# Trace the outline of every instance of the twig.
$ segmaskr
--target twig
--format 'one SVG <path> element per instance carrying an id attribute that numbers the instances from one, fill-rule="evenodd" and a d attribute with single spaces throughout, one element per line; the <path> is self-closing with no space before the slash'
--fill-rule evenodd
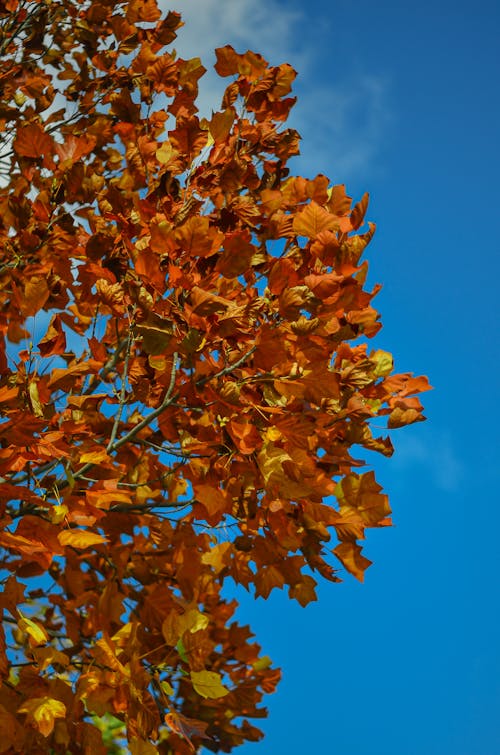
<path id="1" fill-rule="evenodd" d="M 172 502 L 161 501 L 161 503 L 149 502 L 130 504 L 115 504 L 114 506 L 110 506 L 109 511 L 112 512 L 127 513 L 136 511 L 151 510 L 159 509 L 163 508 L 180 510 L 188 507 L 192 505 L 196 502 L 196 499 L 192 499 L 188 501 Z"/>
<path id="2" fill-rule="evenodd" d="M 105 379 L 110 372 L 113 371 L 120 357 L 122 350 L 126 347 L 129 340 L 129 336 L 118 343 L 116 348 L 113 354 L 107 361 L 99 374 L 94 376 L 85 392 L 85 395 L 92 393 L 93 390 L 99 381 Z"/>
<path id="3" fill-rule="evenodd" d="M 173 390 L 175 385 L 175 379 L 177 371 L 178 352 L 173 353 L 173 359 L 169 385 L 165 397 L 160 406 L 136 425 L 127 433 L 119 439 L 111 446 L 110 451 L 111 452 L 116 450 L 133 438 L 145 427 L 151 424 L 173 401 L 177 396 L 172 397 Z"/>
<path id="4" fill-rule="evenodd" d="M 120 392 L 119 405 L 118 410 L 114 421 L 110 438 L 105 451 L 109 454 L 115 442 L 125 403 L 126 395 L 126 387 L 129 363 L 132 341 L 132 331 L 130 328 L 127 340 L 124 364 L 123 368 L 122 379 L 121 377 L 122 383 Z"/>
<path id="5" fill-rule="evenodd" d="M 107 450 L 108 456 L 114 452 L 134 438 L 143 429 L 151 424 L 156 418 L 162 414 L 165 409 L 176 401 L 178 394 L 173 394 L 177 369 L 178 354 L 176 351 L 173 355 L 172 367 L 169 384 L 166 394 L 160 406 L 131 429 L 119 439 L 115 439 L 112 444 L 108 444 Z M 196 387 L 201 387 L 211 380 L 216 379 L 230 373 L 241 365 L 255 352 L 257 347 L 254 346 L 235 362 L 225 367 L 215 374 L 207 376 L 199 380 L 195 383 Z M 73 480 L 80 479 L 94 466 L 94 462 L 89 462 L 72 475 Z M 59 490 L 66 488 L 69 484 L 68 479 L 59 483 Z"/>
<path id="6" fill-rule="evenodd" d="M 256 351 L 257 347 L 255 345 L 239 359 L 236 362 L 232 363 L 213 375 L 209 375 L 195 382 L 196 387 L 200 387 L 204 385 L 211 380 L 216 379 L 230 373 L 235 369 L 239 367 Z"/>

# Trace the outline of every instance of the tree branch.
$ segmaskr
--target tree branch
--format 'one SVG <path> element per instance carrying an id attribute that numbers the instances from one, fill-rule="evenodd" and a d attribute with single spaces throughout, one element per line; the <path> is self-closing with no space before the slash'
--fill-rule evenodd
<path id="1" fill-rule="evenodd" d="M 196 387 L 200 387 L 204 385 L 210 381 L 231 373 L 235 369 L 239 367 L 256 351 L 257 347 L 255 345 L 239 359 L 235 362 L 227 366 L 218 372 L 212 375 L 209 375 L 195 382 Z"/>
<path id="2" fill-rule="evenodd" d="M 145 427 L 149 425 L 175 400 L 176 396 L 172 396 L 173 391 L 175 384 L 175 378 L 177 371 L 178 352 L 173 353 L 173 361 L 169 385 L 165 397 L 160 406 L 136 425 L 127 433 L 119 439 L 113 443 L 110 449 L 111 452 L 116 450 L 133 438 Z"/>
<path id="3" fill-rule="evenodd" d="M 169 406 L 177 400 L 178 394 L 173 393 L 175 385 L 175 379 L 177 372 L 178 353 L 176 351 L 173 355 L 172 367 L 169 384 L 166 394 L 160 406 L 121 437 L 108 445 L 107 449 L 108 456 L 130 441 L 143 429 L 151 424 Z M 223 376 L 230 373 L 241 365 L 255 352 L 257 347 L 254 346 L 235 362 L 225 367 L 218 372 L 201 379 L 195 383 L 196 387 L 200 387 L 212 380 Z M 76 480 L 82 477 L 94 466 L 94 462 L 89 462 L 72 475 L 72 479 Z M 59 484 L 58 489 L 61 490 L 65 488 L 69 485 L 69 481 L 65 480 Z"/>
<path id="4" fill-rule="evenodd" d="M 125 357 L 122 376 L 122 383 L 120 392 L 119 405 L 117 413 L 114 422 L 111 434 L 106 450 L 108 454 L 113 447 L 116 437 L 123 412 L 126 396 L 126 385 L 128 374 L 128 370 L 132 340 L 132 332 L 130 328 L 127 340 L 126 347 Z"/>

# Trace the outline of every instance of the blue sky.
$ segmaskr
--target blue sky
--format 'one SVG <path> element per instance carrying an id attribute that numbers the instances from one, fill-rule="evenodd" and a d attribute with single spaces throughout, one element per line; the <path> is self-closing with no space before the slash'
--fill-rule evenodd
<path id="1" fill-rule="evenodd" d="M 231 42 L 240 52 L 252 48 L 277 63 L 288 61 L 300 72 L 293 123 L 303 135 L 302 156 L 294 163 L 294 172 L 311 177 L 322 171 L 357 199 L 368 189 L 372 197 L 368 216 L 379 228 L 368 250 L 372 279 L 385 285 L 377 301 L 385 327 L 376 339 L 377 346 L 394 352 L 398 370 L 427 374 L 436 390 L 424 396 L 428 422 L 394 432 L 395 457 L 376 461 L 377 475 L 393 503 L 395 527 L 369 533 L 364 553 L 374 561 L 363 586 L 348 576 L 341 585 L 320 584 L 319 602 L 302 609 L 275 590 L 267 601 L 243 600 L 239 618 L 251 624 L 265 652 L 284 670 L 280 691 L 268 698 L 269 719 L 263 723 L 266 740 L 237 750 L 242 755 L 310 755 L 494 755 L 500 752 L 499 702 L 498 529 L 500 524 L 498 486 L 498 288 L 500 243 L 498 233 L 500 104 L 498 99 L 500 11 L 495 2 L 359 2 L 309 0 L 308 4 L 262 0 L 189 0 L 176 6 L 187 20 L 178 45 L 180 54 L 201 55 L 208 68 L 213 47 Z M 204 97 L 207 108 L 217 91 L 214 79 L 207 77 Z"/>

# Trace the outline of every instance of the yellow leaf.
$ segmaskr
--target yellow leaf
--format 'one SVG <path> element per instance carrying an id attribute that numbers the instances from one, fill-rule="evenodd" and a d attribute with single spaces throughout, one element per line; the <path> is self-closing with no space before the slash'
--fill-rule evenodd
<path id="1" fill-rule="evenodd" d="M 64 504 L 53 505 L 51 512 L 51 522 L 54 524 L 58 524 L 62 522 L 65 518 L 68 512 L 68 507 Z"/>
<path id="2" fill-rule="evenodd" d="M 160 372 L 165 373 L 167 369 L 167 361 L 166 357 L 162 354 L 158 355 L 150 354 L 148 356 L 148 362 L 151 367 L 155 370 Z"/>
<path id="3" fill-rule="evenodd" d="M 194 633 L 207 627 L 209 623 L 208 617 L 197 610 L 193 608 L 180 615 L 175 612 L 171 612 L 164 621 L 162 625 L 162 633 L 167 643 L 174 645 L 182 638 L 184 632 L 188 631 Z"/>
<path id="4" fill-rule="evenodd" d="M 199 672 L 191 671 L 191 678 L 195 691 L 204 698 L 214 699 L 221 698 L 230 692 L 222 683 L 220 674 L 213 672 L 204 670 Z"/>
<path id="5" fill-rule="evenodd" d="M 179 617 L 182 634 L 185 631 L 189 631 L 193 633 L 207 627 L 209 623 L 208 617 L 196 609 L 191 609 Z"/>
<path id="6" fill-rule="evenodd" d="M 134 624 L 132 622 L 128 622 L 119 629 L 111 638 L 113 642 L 116 646 L 121 648 L 126 646 L 134 628 Z"/>
<path id="7" fill-rule="evenodd" d="M 49 638 L 45 629 L 39 624 L 26 617 L 22 617 L 18 622 L 18 626 L 20 630 L 29 636 L 29 641 L 31 646 L 36 646 L 45 644 Z"/>
<path id="8" fill-rule="evenodd" d="M 274 441 L 279 440 L 281 439 L 282 435 L 279 429 L 275 427 L 268 427 L 266 430 L 265 435 L 266 439 L 270 441 Z"/>
<path id="9" fill-rule="evenodd" d="M 81 464 L 90 463 L 96 464 L 100 462 L 108 459 L 108 455 L 105 448 L 94 448 L 93 450 L 88 452 L 81 455 L 80 460 Z"/>
<path id="10" fill-rule="evenodd" d="M 36 417 L 44 417 L 43 407 L 39 395 L 37 383 L 34 379 L 29 382 L 29 392 L 31 405 L 33 412 Z"/>
<path id="11" fill-rule="evenodd" d="M 202 554 L 201 559 L 202 563 L 208 565 L 212 566 L 216 574 L 217 574 L 230 563 L 231 557 L 232 546 L 230 542 L 224 542 L 215 545 L 214 547 Z"/>
<path id="12" fill-rule="evenodd" d="M 160 681 L 160 686 L 164 693 L 170 696 L 174 694 L 174 690 L 172 686 L 166 681 Z"/>
<path id="13" fill-rule="evenodd" d="M 38 729 L 43 736 L 48 737 L 53 731 L 56 718 L 65 718 L 66 714 L 66 706 L 59 700 L 45 696 L 31 699 L 24 703 L 19 709 L 19 713 L 26 713 L 31 720 L 35 723 Z"/>
<path id="14" fill-rule="evenodd" d="M 370 356 L 370 360 L 376 364 L 374 372 L 376 376 L 385 376 L 391 373 L 393 366 L 393 359 L 392 355 L 388 352 L 381 350 L 377 350 Z"/>
<path id="15" fill-rule="evenodd" d="M 79 549 L 84 549 L 96 545 L 105 544 L 108 540 L 101 535 L 84 530 L 65 530 L 58 534 L 59 543 L 63 546 L 70 546 Z"/>
<path id="16" fill-rule="evenodd" d="M 252 662 L 252 666 L 255 671 L 262 671 L 268 669 L 272 665 L 272 661 L 269 656 L 265 655 L 267 656 L 263 656 L 253 663 Z"/>
<path id="17" fill-rule="evenodd" d="M 172 147 L 169 141 L 165 141 L 157 151 L 156 149 L 156 157 L 159 163 L 163 165 L 167 164 L 178 154 Z"/>

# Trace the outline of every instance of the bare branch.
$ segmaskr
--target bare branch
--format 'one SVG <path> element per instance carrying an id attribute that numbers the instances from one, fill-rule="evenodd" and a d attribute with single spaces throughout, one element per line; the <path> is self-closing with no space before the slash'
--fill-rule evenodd
<path id="1" fill-rule="evenodd" d="M 173 359 L 169 385 L 164 399 L 161 405 L 136 425 L 127 433 L 114 443 L 110 449 L 111 452 L 116 450 L 133 438 L 145 427 L 149 425 L 175 400 L 176 396 L 172 396 L 173 391 L 175 384 L 175 379 L 177 368 L 178 353 L 176 351 L 173 355 Z"/>
<path id="2" fill-rule="evenodd" d="M 255 345 L 250 349 L 239 359 L 235 362 L 228 365 L 224 368 L 215 374 L 206 376 L 195 382 L 195 386 L 200 387 L 214 379 L 216 379 L 232 372 L 239 367 L 256 351 L 257 347 Z"/>
<path id="3" fill-rule="evenodd" d="M 90 395 L 100 380 L 102 380 L 106 378 L 108 374 L 114 370 L 123 350 L 128 345 L 129 337 L 123 339 L 118 343 L 114 352 L 107 361 L 98 375 L 94 375 L 85 393 Z"/>
<path id="4" fill-rule="evenodd" d="M 111 434 L 106 450 L 108 454 L 113 447 L 116 438 L 124 407 L 126 399 L 126 386 L 128 374 L 128 370 L 132 341 L 133 340 L 132 331 L 130 328 L 127 340 L 123 371 L 121 379 L 122 383 L 120 393 L 119 404 L 118 409 L 113 426 Z"/>

